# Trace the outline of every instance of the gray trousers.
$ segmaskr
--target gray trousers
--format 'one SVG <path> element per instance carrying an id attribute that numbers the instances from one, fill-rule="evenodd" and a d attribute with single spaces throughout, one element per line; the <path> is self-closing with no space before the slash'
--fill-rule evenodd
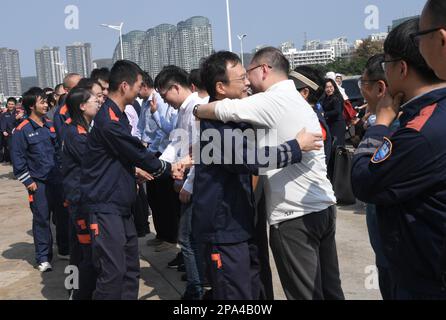
<path id="1" fill-rule="evenodd" d="M 321 212 L 309 214 L 303 217 L 290 220 L 271 227 L 270 243 L 282 285 L 288 300 L 345 300 L 341 285 L 335 238 L 336 224 L 336 208 L 333 206 Z"/>

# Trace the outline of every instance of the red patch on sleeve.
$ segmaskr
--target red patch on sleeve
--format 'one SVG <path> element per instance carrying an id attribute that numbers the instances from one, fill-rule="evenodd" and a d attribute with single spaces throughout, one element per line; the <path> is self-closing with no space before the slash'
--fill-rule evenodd
<path id="1" fill-rule="evenodd" d="M 112 121 L 120 122 L 119 121 L 119 119 L 113 110 L 110 107 L 109 112 L 109 114 Z"/>
<path id="2" fill-rule="evenodd" d="M 17 126 L 16 130 L 19 131 L 22 129 L 23 129 L 23 127 L 27 125 L 29 122 L 30 121 L 26 120 L 24 121 L 18 126 Z"/>
<path id="3" fill-rule="evenodd" d="M 64 105 L 60 110 L 60 114 L 62 115 L 66 115 L 68 111 L 67 105 Z"/>
<path id="4" fill-rule="evenodd" d="M 420 132 L 426 123 L 430 118 L 434 112 L 437 106 L 437 104 L 433 104 L 435 105 L 428 106 L 422 109 L 419 116 L 418 116 L 411 121 L 406 125 L 406 128 L 410 128 Z"/>

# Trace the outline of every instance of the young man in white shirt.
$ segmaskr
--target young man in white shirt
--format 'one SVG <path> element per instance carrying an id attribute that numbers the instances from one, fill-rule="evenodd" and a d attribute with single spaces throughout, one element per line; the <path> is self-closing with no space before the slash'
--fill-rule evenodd
<path id="1" fill-rule="evenodd" d="M 159 159 L 183 159 L 190 156 L 190 149 L 198 137 L 194 136 L 199 133 L 194 129 L 196 126 L 193 110 L 194 106 L 204 102 L 196 93 L 192 93 L 189 83 L 189 76 L 187 72 L 180 68 L 175 66 L 167 66 L 160 73 L 155 80 L 155 87 L 163 100 L 178 110 L 178 119 L 176 128 L 172 133 L 173 139 Z M 182 298 L 185 300 L 200 300 L 203 294 L 202 283 L 202 276 L 200 268 L 200 263 L 197 259 L 199 253 L 195 241 L 192 236 L 191 224 L 192 216 L 192 211 L 191 198 L 193 193 L 194 171 L 192 167 L 184 182 L 176 185 L 182 205 L 178 238 L 179 243 L 181 248 L 187 275 L 187 285 L 186 290 Z"/>
<path id="2" fill-rule="evenodd" d="M 305 153 L 301 163 L 283 169 L 266 171 L 265 191 L 268 215 L 271 228 L 270 242 L 284 290 L 288 299 L 344 299 L 341 285 L 335 239 L 336 203 L 332 186 L 327 177 L 324 150 Z M 198 107 L 195 111 L 196 117 L 219 120 L 225 122 L 248 122 L 259 128 L 266 128 L 266 136 L 259 141 L 260 146 L 264 146 L 273 135 L 277 136 L 276 146 L 292 138 L 294 134 L 304 128 L 311 132 L 321 133 L 321 129 L 316 115 L 296 89 L 293 82 L 288 80 L 289 62 L 278 49 L 267 47 L 256 53 L 247 72 L 253 90 L 256 95 L 240 100 L 226 100 Z"/>
<path id="3" fill-rule="evenodd" d="M 177 116 L 177 111 L 172 107 L 165 103 L 154 88 L 154 80 L 146 73 L 144 73 L 143 82 L 139 95 L 142 100 L 141 111 L 138 124 L 138 129 L 140 134 L 140 138 L 147 149 L 158 157 L 162 156 L 161 155 L 169 144 L 169 135 L 176 126 Z M 147 199 L 151 209 L 154 227 L 156 231 L 156 238 L 147 241 L 148 246 L 156 246 L 155 251 L 158 252 L 164 251 L 175 246 L 177 242 L 180 208 L 180 204 L 177 194 L 174 190 L 173 185 L 173 179 L 161 179 L 147 182 Z"/>

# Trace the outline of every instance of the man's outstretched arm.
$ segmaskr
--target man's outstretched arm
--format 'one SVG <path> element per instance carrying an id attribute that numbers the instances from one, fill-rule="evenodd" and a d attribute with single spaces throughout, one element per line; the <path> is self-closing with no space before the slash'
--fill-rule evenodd
<path id="1" fill-rule="evenodd" d="M 218 102 L 212 102 L 214 103 L 204 104 L 195 107 L 194 112 L 194 114 L 197 118 L 202 119 L 215 120 L 219 120 L 216 116 L 215 111 L 217 103 Z"/>

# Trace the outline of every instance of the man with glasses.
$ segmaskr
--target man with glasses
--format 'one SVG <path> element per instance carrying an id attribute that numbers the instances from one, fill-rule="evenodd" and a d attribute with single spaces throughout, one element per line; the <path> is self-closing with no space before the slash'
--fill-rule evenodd
<path id="1" fill-rule="evenodd" d="M 446 2 L 441 0 L 429 0 L 426 5 L 422 13 L 420 20 L 420 31 L 412 36 L 415 41 L 418 45 L 421 53 L 428 64 L 434 71 L 439 78 L 446 80 L 446 8 Z M 443 251 L 443 281 L 446 287 L 446 239 Z"/>
<path id="2" fill-rule="evenodd" d="M 257 151 L 254 131 L 251 125 L 244 123 L 225 123 L 217 121 L 201 121 L 201 141 L 200 145 L 202 162 L 196 165 L 196 180 L 194 188 L 198 197 L 194 197 L 194 218 L 193 223 L 194 235 L 206 246 L 205 253 L 214 300 L 257 300 L 260 296 L 259 268 L 269 267 L 269 263 L 259 266 L 260 255 L 269 256 L 267 252 L 258 252 L 259 234 L 254 235 L 255 213 L 252 182 L 252 174 L 258 175 L 259 166 L 258 156 L 268 152 L 272 155 L 264 166 L 284 167 L 299 162 L 302 157 L 302 152 L 321 149 L 321 136 L 302 132 L 296 138 L 276 148 Z M 209 56 L 201 65 L 201 77 L 212 102 L 229 98 L 240 99 L 248 96 L 250 82 L 238 56 L 232 52 L 222 51 Z M 207 154 L 210 146 L 213 150 L 213 158 L 208 160 L 204 158 Z M 207 134 L 212 132 L 219 133 L 214 135 L 212 141 L 207 141 Z"/>
<path id="3" fill-rule="evenodd" d="M 427 65 L 414 43 L 410 41 L 410 35 L 418 31 L 418 19 L 412 19 L 394 28 L 385 41 L 384 48 L 385 53 L 384 66 L 388 87 L 385 94 L 378 103 L 376 124 L 368 130 L 353 159 L 352 184 L 355 195 L 362 201 L 376 205 L 378 228 L 394 289 L 391 299 L 446 299 L 446 291 L 441 282 L 440 255 L 446 233 L 446 195 L 445 190 L 446 164 L 446 115 L 444 111 L 446 104 L 446 83 L 441 81 Z M 390 127 L 401 112 L 399 129 L 392 134 Z"/>
<path id="4" fill-rule="evenodd" d="M 385 95 L 387 90 L 387 82 L 384 71 L 382 67 L 382 62 L 384 59 L 384 54 L 379 54 L 370 58 L 367 63 L 361 78 L 358 82 L 361 92 L 367 102 L 367 115 L 363 118 L 366 123 L 362 123 L 366 129 L 372 127 L 376 124 L 376 109 L 379 102 Z M 366 218 L 368 231 L 371 244 L 376 256 L 376 265 L 378 269 L 379 283 L 380 290 L 383 300 L 391 300 L 393 295 L 393 286 L 391 276 L 389 271 L 388 262 L 383 252 L 383 248 L 381 238 L 379 234 L 378 224 L 376 210 L 376 205 L 372 204 L 366 204 Z M 396 131 L 400 123 L 396 120 L 391 127 L 392 132 Z M 358 155 L 364 152 L 368 152 L 367 148 L 363 150 L 362 145 L 354 153 Z"/>
<path id="5" fill-rule="evenodd" d="M 415 33 L 411 36 L 418 46 L 422 55 L 428 64 L 434 71 L 439 78 L 446 80 L 446 2 L 442 0 L 429 0 L 426 4 L 422 13 L 419 25 L 419 31 Z"/>
<path id="6" fill-rule="evenodd" d="M 335 198 L 332 185 L 328 179 L 324 150 L 320 150 L 307 153 L 300 163 L 281 169 L 266 171 L 265 192 L 269 222 L 271 226 L 270 242 L 283 288 L 288 299 L 345 299 L 341 287 L 335 238 L 336 220 Z M 251 87 L 255 95 L 241 100 L 225 100 L 198 107 L 195 112 L 199 118 L 215 119 L 225 122 L 245 122 L 253 124 L 255 128 L 265 129 L 266 136 L 259 139 L 259 146 L 264 147 L 269 142 L 279 145 L 291 139 L 296 133 L 306 127 L 309 132 L 322 133 L 317 116 L 295 87 L 293 81 L 288 79 L 290 63 L 277 48 L 267 47 L 257 52 L 253 59 L 247 72 Z"/>
<path id="7" fill-rule="evenodd" d="M 166 66 L 158 75 L 155 80 L 155 87 L 164 101 L 178 110 L 178 118 L 176 128 L 172 133 L 174 137 L 173 141 L 167 146 L 160 159 L 171 162 L 175 162 L 189 156 L 191 147 L 197 140 L 195 126 L 195 118 L 193 115 L 193 110 L 194 106 L 204 102 L 196 93 L 192 93 L 189 83 L 189 76 L 187 72 L 180 68 L 175 66 Z M 176 186 L 182 206 L 179 226 L 179 230 L 172 230 L 178 233 L 178 239 L 181 249 L 187 276 L 187 286 L 182 298 L 185 300 L 200 300 L 202 296 L 203 292 L 198 260 L 198 250 L 192 236 L 191 224 L 192 216 L 192 206 L 191 199 L 194 192 L 194 168 L 191 169 L 184 181 L 177 181 Z M 171 222 L 171 227 L 176 227 L 177 225 Z M 175 244 L 170 244 L 170 248 L 174 248 Z M 157 101 L 152 101 L 153 105 Z"/>
<path id="8" fill-rule="evenodd" d="M 154 81 L 145 71 L 139 97 L 142 101 L 141 112 L 139 119 L 138 126 L 141 135 L 140 138 L 147 149 L 159 158 L 165 150 L 169 144 L 169 137 L 177 122 L 178 112 L 164 101 L 154 87 Z M 156 232 L 156 238 L 147 241 L 148 246 L 156 246 L 155 251 L 158 252 L 166 250 L 172 247 L 171 244 L 177 243 L 180 206 L 178 195 L 174 190 L 172 179 L 162 179 L 147 182 L 147 198 L 151 209 L 153 221 Z"/>

